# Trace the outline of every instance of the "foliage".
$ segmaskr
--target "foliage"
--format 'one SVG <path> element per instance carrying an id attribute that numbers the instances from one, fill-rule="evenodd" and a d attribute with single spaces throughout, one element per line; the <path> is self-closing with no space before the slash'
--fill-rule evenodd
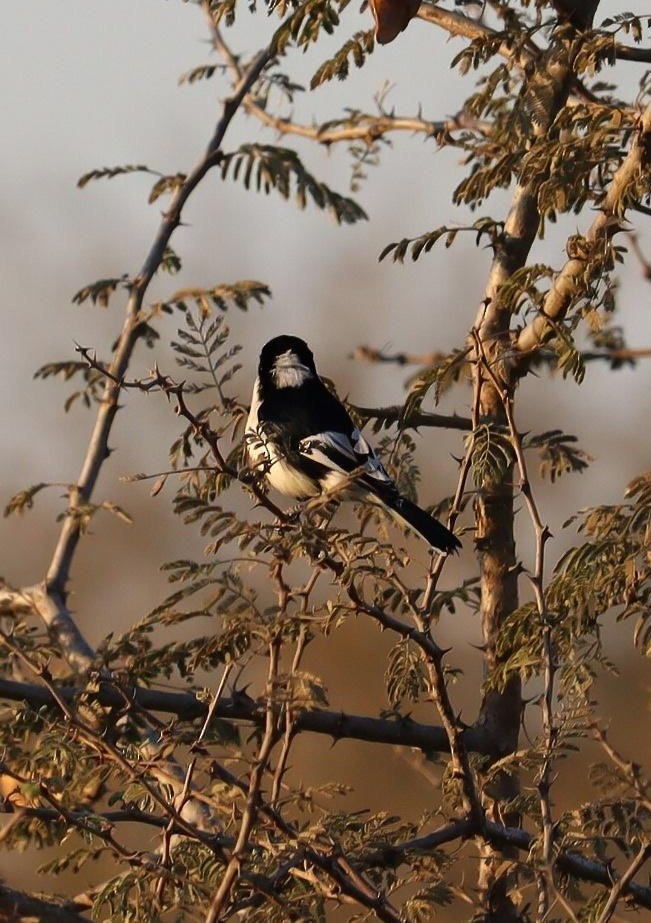
<path id="1" fill-rule="evenodd" d="M 349 58 L 352 57 L 354 63 L 357 68 L 362 67 L 366 59 L 366 55 L 372 52 L 374 44 L 372 31 L 359 32 L 346 42 L 333 58 L 323 63 L 312 76 L 310 83 L 311 90 L 336 77 L 340 80 L 346 79 L 349 74 Z"/>
<path id="2" fill-rule="evenodd" d="M 35 377 L 81 382 L 64 407 L 80 402 L 97 414 L 80 481 L 63 485 L 59 534 L 46 579 L 26 587 L 0 583 L 0 765 L 7 817 L 1 847 L 16 852 L 50 849 L 40 871 L 52 877 L 82 870 L 96 882 L 72 907 L 42 897 L 51 914 L 84 910 L 103 920 L 328 920 L 333 914 L 414 923 L 472 911 L 474 920 L 609 920 L 625 900 L 637 909 L 651 907 L 643 866 L 651 857 L 651 783 L 638 755 L 618 752 L 596 700 L 596 682 L 616 672 L 605 625 L 633 622 L 629 635 L 645 657 L 651 655 L 651 474 L 631 481 L 623 501 L 573 513 L 566 522 L 566 551 L 554 562 L 532 462 L 550 483 L 588 469 L 592 458 L 562 429 L 520 430 L 519 383 L 553 371 L 582 384 L 593 361 L 605 360 L 612 375 L 628 360 L 615 295 L 620 272 L 631 258 L 617 236 L 626 223 L 648 214 L 651 194 L 651 92 L 645 75 L 637 100 L 618 99 L 616 86 L 594 79 L 622 58 L 644 63 L 644 49 L 620 46 L 623 35 L 638 43 L 651 26 L 650 18 L 629 13 L 592 26 L 582 5 L 508 2 L 487 7 L 480 22 L 467 10 L 425 6 L 423 16 L 465 43 L 451 63 L 474 85 L 455 121 L 434 132 L 432 120 L 401 118 L 381 105 L 377 119 L 354 110 L 310 128 L 273 113 L 277 97 L 286 105 L 302 88 L 292 76 L 292 51 L 321 53 L 323 35 L 344 32 L 346 0 L 278 0 L 262 5 L 206 0 L 218 62 L 192 68 L 181 81 L 233 80 L 207 153 L 192 170 L 162 175 L 142 165 L 93 169 L 78 184 L 140 171 L 157 177 L 148 201 L 172 196 L 142 270 L 85 284 L 72 300 L 106 308 L 123 296 L 126 320 L 105 359 L 82 346 L 74 359 L 47 362 Z M 385 429 L 377 450 L 404 496 L 433 502 L 429 471 L 418 467 L 443 417 L 420 412 L 449 392 L 470 405 L 456 488 L 436 508 L 463 522 L 465 576 L 441 586 L 444 558 L 429 559 L 371 505 L 355 505 L 349 516 L 334 495 L 314 498 L 296 514 L 283 512 L 245 463 L 243 432 L 251 374 L 243 372 L 226 311 L 267 305 L 269 286 L 253 280 L 180 288 L 153 301 L 147 289 L 155 273 L 179 274 L 183 262 L 170 243 L 186 202 L 214 166 L 224 179 L 330 212 L 338 223 L 354 224 L 368 217 L 359 205 L 315 177 L 294 148 L 249 141 L 228 152 L 223 139 L 241 109 L 286 134 L 350 144 L 356 182 L 393 130 L 409 127 L 437 146 L 461 148 L 464 157 L 451 201 L 478 213 L 470 224 L 453 223 L 385 246 L 380 255 L 400 263 L 455 244 L 469 232 L 493 257 L 485 295 L 463 345 L 431 360 L 410 380 L 401 410 L 363 411 Z M 130 521 L 118 503 L 94 495 L 124 394 L 167 402 L 180 421 L 165 470 L 127 475 L 128 481 L 153 481 L 152 495 L 169 486 L 180 535 L 201 537 L 204 553 L 162 564 L 171 591 L 156 607 L 91 650 L 67 604 L 76 549 L 101 510 Z M 336 642 L 357 619 L 385 633 L 384 698 L 374 716 L 342 711 L 321 671 L 319 651 Z M 381 758 L 376 770 L 386 781 L 386 810 L 352 810 L 344 782 L 304 779 L 293 763 L 297 744 L 318 735 L 366 742 Z M 477 714 L 459 714 L 454 685 L 471 685 L 439 638 L 443 617 L 462 611 L 481 622 L 484 677 Z M 356 31 L 313 72 L 312 89 L 333 79 L 352 80 L 375 46 L 370 31 Z M 420 767 L 429 794 L 416 818 L 391 814 L 393 795 L 411 776 L 391 773 L 389 746 Z M 264 18 L 268 48 L 250 62 L 231 52 L 220 32 L 248 13 Z M 573 229 L 559 263 L 534 261 L 531 248 L 564 215 Z M 49 483 L 43 480 L 8 499 L 4 515 L 27 513 Z M 594 759 L 580 803 L 571 803 L 563 781 L 586 759 Z M 156 348 L 157 365 L 144 378 L 128 376 L 139 341 Z M 33 916 L 29 894 L 9 895 L 0 884 L 0 917 L 8 900 L 16 918 Z M 498 189 L 513 197 L 508 211 L 497 218 L 483 211 Z M 170 347 L 181 381 L 171 375 L 161 340 Z"/>
<path id="3" fill-rule="evenodd" d="M 295 151 L 268 145 L 244 144 L 235 152 L 222 155 L 221 169 L 223 178 L 230 176 L 235 180 L 241 177 L 246 189 L 253 187 L 268 194 L 274 188 L 286 199 L 290 198 L 293 184 L 296 202 L 300 208 L 304 208 L 309 198 L 318 208 L 330 210 L 338 223 L 354 223 L 367 217 L 364 211 L 354 201 L 335 192 L 314 178 L 304 167 Z"/>

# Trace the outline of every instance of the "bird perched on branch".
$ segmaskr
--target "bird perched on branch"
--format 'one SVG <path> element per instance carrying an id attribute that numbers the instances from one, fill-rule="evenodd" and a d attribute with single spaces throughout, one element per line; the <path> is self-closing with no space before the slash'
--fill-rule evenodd
<path id="1" fill-rule="evenodd" d="M 317 373 L 312 353 L 305 341 L 294 336 L 282 335 L 271 340 L 262 348 L 245 435 L 245 442 L 249 465 L 281 493 L 299 500 L 315 497 L 342 487 L 354 497 L 382 506 L 396 519 L 416 532 L 433 547 L 445 553 L 456 551 L 462 545 L 451 531 L 400 493 L 374 451 L 354 424 L 344 406 L 327 388 Z"/>

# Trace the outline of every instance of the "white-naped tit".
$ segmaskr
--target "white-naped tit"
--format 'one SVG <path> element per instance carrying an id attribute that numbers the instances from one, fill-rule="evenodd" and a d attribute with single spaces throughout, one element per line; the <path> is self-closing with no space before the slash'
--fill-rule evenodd
<path id="1" fill-rule="evenodd" d="M 279 492 L 298 500 L 313 498 L 345 485 L 351 497 L 382 505 L 395 519 L 412 529 L 434 548 L 446 554 L 458 550 L 462 544 L 444 525 L 399 493 L 395 484 L 341 402 L 327 388 L 317 373 L 312 352 L 303 340 L 294 336 L 282 335 L 269 340 L 262 349 L 245 432 L 245 441 L 248 464 Z"/>

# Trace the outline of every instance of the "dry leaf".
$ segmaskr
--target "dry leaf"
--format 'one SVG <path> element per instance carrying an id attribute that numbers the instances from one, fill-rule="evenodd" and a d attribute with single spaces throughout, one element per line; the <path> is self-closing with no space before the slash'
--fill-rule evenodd
<path id="1" fill-rule="evenodd" d="M 387 44 L 396 38 L 398 34 L 406 28 L 411 18 L 415 16 L 419 8 L 421 0 L 370 0 L 370 4 L 376 24 L 375 39 L 380 44 Z"/>

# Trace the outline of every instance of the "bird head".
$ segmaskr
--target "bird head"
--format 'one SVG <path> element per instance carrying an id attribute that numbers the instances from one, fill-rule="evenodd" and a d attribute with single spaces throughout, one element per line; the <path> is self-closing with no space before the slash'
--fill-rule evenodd
<path id="1" fill-rule="evenodd" d="M 259 375 L 261 381 L 271 383 L 277 388 L 300 387 L 304 382 L 317 376 L 313 355 L 305 341 L 297 337 L 289 335 L 282 335 L 274 338 L 265 344 L 260 354 Z"/>

